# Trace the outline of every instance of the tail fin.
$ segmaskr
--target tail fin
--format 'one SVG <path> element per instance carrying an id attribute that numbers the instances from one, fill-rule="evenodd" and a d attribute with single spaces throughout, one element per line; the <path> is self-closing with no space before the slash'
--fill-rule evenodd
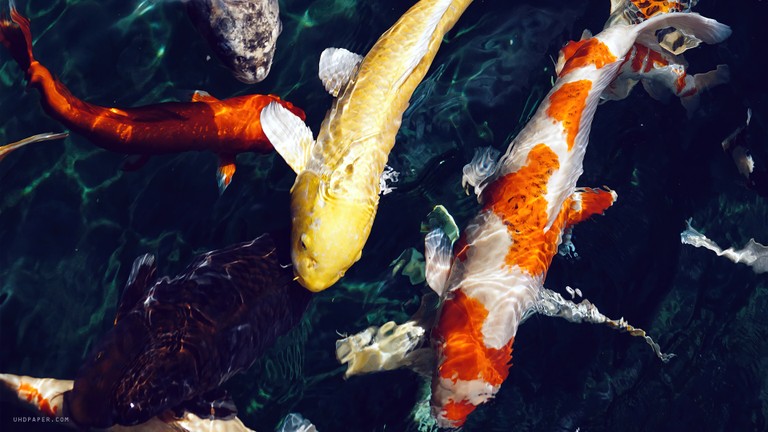
<path id="1" fill-rule="evenodd" d="M 3 18 L 0 22 L 0 41 L 10 52 L 14 59 L 24 71 L 28 70 L 34 58 L 32 52 L 32 41 L 29 20 L 25 17 L 17 10 L 13 1 L 10 2 L 11 12 L 11 19 Z"/>
<path id="2" fill-rule="evenodd" d="M 24 146 L 32 143 L 51 140 L 60 139 L 67 137 L 69 133 L 46 133 L 40 134 L 6 145 L 0 146 L 0 161 L 12 151 Z"/>
<path id="3" fill-rule="evenodd" d="M 708 44 L 713 44 L 721 42 L 728 38 L 731 33 L 730 27 L 715 20 L 704 17 L 696 13 L 669 13 L 655 16 L 642 23 L 637 25 L 634 29 L 638 35 L 638 41 L 652 48 L 659 49 L 659 43 L 655 35 L 657 31 L 665 28 L 672 27 L 682 31 L 687 34 L 695 36 L 702 41 Z"/>

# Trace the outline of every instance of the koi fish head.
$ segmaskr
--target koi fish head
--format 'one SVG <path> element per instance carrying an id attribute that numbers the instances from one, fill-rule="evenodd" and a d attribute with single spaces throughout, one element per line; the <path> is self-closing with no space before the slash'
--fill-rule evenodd
<path id="1" fill-rule="evenodd" d="M 215 54 L 233 73 L 238 80 L 248 84 L 253 84 L 264 80 L 270 72 L 278 37 L 283 29 L 279 16 L 278 0 L 260 1 L 222 1 L 198 0 L 188 2 L 188 11 L 191 19 L 206 38 Z"/>
<path id="2" fill-rule="evenodd" d="M 297 179 L 291 195 L 293 220 L 292 225 L 292 257 L 295 273 L 300 283 L 310 291 L 317 292 L 324 290 L 340 279 L 344 274 L 361 256 L 361 252 L 370 232 L 374 217 L 375 204 L 349 200 L 343 196 L 331 194 L 329 186 L 316 174 L 310 171 L 304 171 Z"/>

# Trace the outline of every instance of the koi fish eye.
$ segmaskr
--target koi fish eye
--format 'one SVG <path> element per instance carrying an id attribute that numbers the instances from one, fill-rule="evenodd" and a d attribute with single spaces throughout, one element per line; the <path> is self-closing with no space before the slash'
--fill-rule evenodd
<path id="1" fill-rule="evenodd" d="M 300 239 L 299 243 L 302 249 L 302 250 L 306 251 L 307 250 L 306 239 L 307 241 L 307 236 L 306 234 L 302 234 L 300 238 Z"/>

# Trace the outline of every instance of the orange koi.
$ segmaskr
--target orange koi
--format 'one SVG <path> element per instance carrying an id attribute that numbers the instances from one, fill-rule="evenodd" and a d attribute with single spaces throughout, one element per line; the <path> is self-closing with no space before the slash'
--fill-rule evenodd
<path id="1" fill-rule="evenodd" d="M 305 115 L 302 110 L 274 95 L 247 95 L 220 100 L 202 91 L 195 92 L 191 102 L 173 102 L 130 108 L 102 107 L 84 101 L 76 97 L 33 56 L 30 22 L 11 5 L 11 19 L 0 19 L 0 41 L 9 51 L 14 59 L 25 73 L 30 86 L 36 88 L 42 95 L 41 103 L 45 112 L 71 130 L 83 136 L 104 149 L 121 153 L 146 156 L 187 151 L 211 151 L 219 155 L 218 182 L 221 193 L 229 185 L 235 170 L 235 156 L 243 152 L 270 152 L 274 148 L 262 130 L 260 119 L 261 110 L 274 100 L 304 120 Z"/>
<path id="2" fill-rule="evenodd" d="M 669 359 L 645 333 L 621 320 L 611 320 L 604 316 L 589 302 L 574 303 L 543 287 L 546 275 L 566 229 L 596 214 L 601 214 L 616 201 L 617 194 L 609 189 L 576 188 L 576 183 L 581 174 L 592 121 L 602 93 L 619 74 L 637 38 L 671 26 L 695 34 L 706 43 L 718 43 L 729 36 L 730 28 L 696 14 L 665 14 L 636 25 L 614 25 L 595 36 L 566 47 L 554 86 L 527 125 L 509 145 L 506 153 L 488 169 L 488 157 L 475 158 L 483 167 L 465 167 L 464 183 L 474 186 L 482 206 L 452 250 L 434 252 L 447 242 L 432 232 L 427 237 L 425 249 L 430 257 L 451 255 L 449 266 L 427 264 L 427 269 L 444 269 L 440 275 L 426 274 L 434 290 L 444 297 L 442 309 L 431 335 L 437 363 L 432 382 L 432 413 L 441 427 L 459 427 L 476 407 L 494 396 L 508 375 L 517 328 L 526 317 L 536 312 L 580 322 L 601 323 L 646 339 L 663 360 Z"/>

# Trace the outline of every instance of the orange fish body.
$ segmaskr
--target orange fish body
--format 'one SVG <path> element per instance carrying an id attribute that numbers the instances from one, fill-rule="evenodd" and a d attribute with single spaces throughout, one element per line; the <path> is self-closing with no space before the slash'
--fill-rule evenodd
<path id="1" fill-rule="evenodd" d="M 512 142 L 489 176 L 476 187 L 483 208 L 471 221 L 454 248 L 454 257 L 445 283 L 443 307 L 431 337 L 437 353 L 437 365 L 432 384 L 432 413 L 441 427 L 459 427 L 476 407 L 494 396 L 509 372 L 513 344 L 518 326 L 529 314 L 535 312 L 548 269 L 561 241 L 565 229 L 611 206 L 616 198 L 615 191 L 577 188 L 575 183 L 583 171 L 583 160 L 594 114 L 602 93 L 619 73 L 624 57 L 631 49 L 639 34 L 672 25 L 705 34 L 702 39 L 709 43 L 722 40 L 730 33 L 727 27 L 695 14 L 673 14 L 652 19 L 636 26 L 618 25 L 605 30 L 594 37 L 581 41 L 564 54 L 565 59 L 554 86 L 528 124 Z"/>
<path id="2" fill-rule="evenodd" d="M 29 21 L 12 7 L 11 20 L 0 21 L 0 42 L 7 47 L 18 64 L 25 72 L 30 85 L 38 89 L 42 97 L 41 104 L 46 113 L 73 131 L 84 136 L 102 148 L 112 151 L 129 154 L 152 155 L 191 151 L 212 151 L 220 155 L 219 180 L 222 188 L 228 185 L 234 170 L 234 157 L 237 153 L 252 151 L 265 153 L 272 150 L 272 146 L 262 130 L 260 120 L 261 109 L 271 102 L 276 101 L 304 120 L 305 116 L 302 110 L 274 95 L 248 95 L 219 100 L 203 92 L 196 92 L 191 102 L 171 102 L 132 108 L 103 107 L 91 104 L 76 97 L 40 63 L 33 58 Z"/>

